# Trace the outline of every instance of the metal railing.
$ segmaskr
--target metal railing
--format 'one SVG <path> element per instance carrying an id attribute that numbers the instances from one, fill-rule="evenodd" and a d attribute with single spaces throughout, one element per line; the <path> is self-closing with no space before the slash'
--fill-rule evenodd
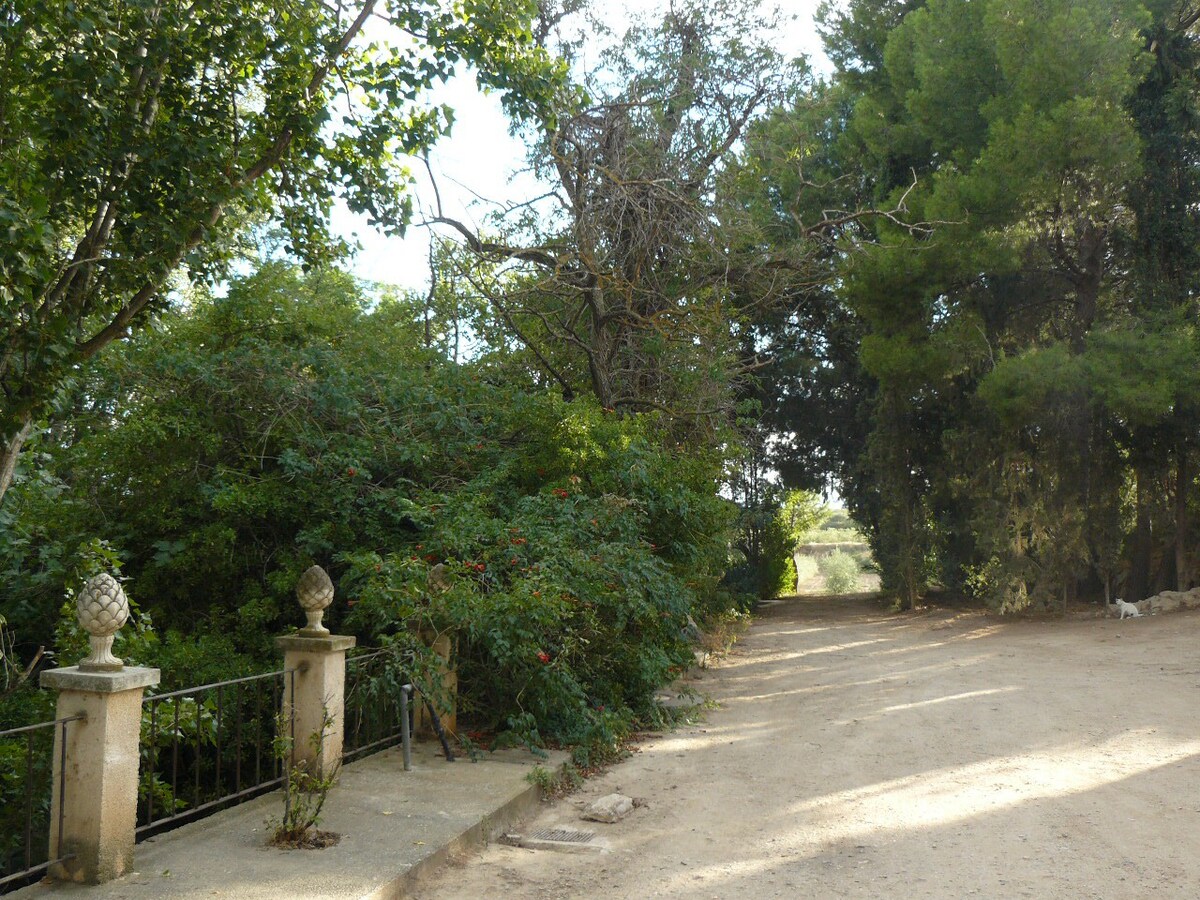
<path id="1" fill-rule="evenodd" d="M 394 745 L 399 741 L 403 745 L 404 771 L 411 770 L 411 699 L 413 688 L 398 665 L 394 653 L 386 649 L 375 649 L 347 657 L 344 702 L 344 717 L 343 760 L 347 762 Z"/>
<path id="2" fill-rule="evenodd" d="M 60 792 L 56 809 L 52 809 L 51 793 L 54 780 L 54 760 L 53 745 L 54 729 L 59 729 L 58 772 L 62 772 L 66 764 L 67 728 L 70 723 L 86 720 L 86 715 L 81 714 L 27 726 L 0 731 L 0 753 L 12 771 L 19 772 L 23 755 L 23 827 L 16 831 L 9 826 L 6 841 L 22 837 L 20 849 L 5 846 L 0 857 L 0 893 L 30 883 L 56 864 L 71 859 L 73 854 L 62 854 L 62 827 L 66 796 Z M 57 842 L 50 860 L 50 823 L 52 816 L 57 816 Z M 45 742 L 47 737 L 51 739 L 51 750 L 36 748 L 39 741 Z M 17 811 L 18 807 L 8 802 L 4 811 L 8 814 Z M 49 759 L 49 766 L 37 766 L 40 759 Z"/>
<path id="3" fill-rule="evenodd" d="M 289 708 L 294 708 L 294 671 L 281 670 L 144 697 L 143 703 L 138 825 L 136 833 L 139 840 L 282 786 L 289 774 L 278 745 L 283 693 L 289 691 Z"/>

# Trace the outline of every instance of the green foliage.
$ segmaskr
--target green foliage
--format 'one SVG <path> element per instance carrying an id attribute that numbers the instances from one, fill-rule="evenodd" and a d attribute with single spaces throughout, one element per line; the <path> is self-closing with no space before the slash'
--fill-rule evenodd
<path id="1" fill-rule="evenodd" d="M 690 657 L 682 636 L 687 614 L 714 591 L 724 547 L 696 543 L 697 528 L 723 527 L 728 520 L 724 505 L 688 483 L 694 462 L 651 451 L 644 426 L 577 401 L 569 406 L 547 399 L 552 405 L 538 444 L 509 455 L 502 467 L 493 465 L 436 506 L 436 515 L 412 551 L 358 554 L 351 558 L 345 581 L 357 599 L 347 624 L 372 636 L 392 633 L 396 628 L 450 630 L 459 638 L 457 664 L 462 682 L 471 686 L 467 708 L 488 714 L 487 728 L 526 730 L 534 743 L 547 736 L 586 746 L 612 746 L 628 728 L 631 713 L 649 714 L 652 691 Z M 432 565 L 442 565 L 444 586 L 431 590 L 429 579 Z"/>
<path id="2" fill-rule="evenodd" d="M 730 552 L 724 584 L 736 595 L 740 596 L 743 608 L 748 609 L 750 603 L 766 600 L 795 590 L 795 567 L 792 558 L 798 536 L 807 528 L 821 521 L 826 512 L 816 493 L 801 490 L 785 491 L 778 484 L 775 475 L 768 470 L 766 431 L 761 425 L 748 426 L 744 449 L 731 463 L 728 474 L 729 488 L 740 510 L 737 526 L 737 535 Z"/>
<path id="3" fill-rule="evenodd" d="M 784 562 L 776 590 L 776 596 L 795 594 L 799 578 L 794 555 L 789 555 L 785 557 Z"/>
<path id="4" fill-rule="evenodd" d="M 1146 323 L 1149 328 L 1107 330 L 1090 335 L 1083 363 L 1090 388 L 1096 401 L 1121 420 L 1134 426 L 1151 427 L 1170 419 L 1180 398 L 1200 396 L 1200 377 L 1197 373 L 1195 363 L 1198 346 L 1193 324 L 1186 322 Z"/>
<path id="5" fill-rule="evenodd" d="M 526 778 L 529 783 L 538 787 L 545 798 L 552 798 L 567 795 L 583 785 L 583 776 L 576 765 L 572 762 L 565 762 L 558 770 L 552 771 L 540 766 L 535 766 L 528 774 Z"/>
<path id="6" fill-rule="evenodd" d="M 26 734 L 0 739 L 0 877 L 25 868 L 25 854 L 27 801 L 32 798 L 31 821 L 33 842 L 30 848 L 34 865 L 45 860 L 49 842 L 49 832 L 52 777 L 54 766 L 53 743 L 55 728 L 45 728 L 34 732 L 30 743 Z M 2 720 L 24 712 L 10 708 L 0 710 L 0 731 L 10 724 Z M 53 709 L 37 711 L 38 721 L 53 719 Z"/>
<path id="7" fill-rule="evenodd" d="M 757 600 L 765 600 L 794 589 L 794 563 L 790 563 L 794 545 L 788 523 L 773 499 L 769 498 L 757 506 L 744 508 L 738 522 L 739 539 L 737 543 L 737 554 L 726 573 L 725 582 L 733 592 Z"/>
<path id="8" fill-rule="evenodd" d="M 860 568 L 858 562 L 853 555 L 837 549 L 819 559 L 818 568 L 825 581 L 825 588 L 829 593 L 836 594 L 851 593 L 857 589 L 859 582 Z"/>
<path id="9" fill-rule="evenodd" d="M 866 538 L 858 528 L 851 527 L 849 528 L 823 528 L 803 534 L 802 543 L 814 543 L 819 544 L 863 542 Z"/>
<path id="10" fill-rule="evenodd" d="M 488 361 L 458 366 L 424 347 L 418 302 L 402 296 L 366 294 L 349 278 L 326 272 L 305 276 L 277 263 L 231 285 L 226 297 L 195 296 L 190 309 L 164 318 L 162 327 L 105 359 L 84 386 L 89 402 L 57 446 L 44 441 L 46 478 L 15 486 L 5 507 L 22 539 L 0 547 L 0 564 L 14 574 L 14 591 L 27 599 L 29 632 L 46 634 L 69 586 L 86 535 L 102 535 L 141 611 L 116 650 L 137 662 L 160 665 L 167 683 L 245 674 L 274 664 L 273 636 L 298 619 L 292 595 L 298 574 L 317 561 L 330 571 L 348 605 L 335 603 L 327 621 L 372 643 L 387 643 L 418 684 L 431 688 L 438 663 L 421 636 L 430 631 L 455 636 L 463 711 L 490 731 L 514 730 L 531 743 L 566 741 L 602 751 L 626 735 L 636 717 L 652 716 L 654 690 L 692 658 L 682 632 L 689 614 L 725 608 L 723 573 L 735 508 L 718 496 L 720 456 L 677 445 L 656 415 L 618 416 L 583 398 L 570 403 L 499 376 Z"/>
<path id="11" fill-rule="evenodd" d="M 757 558 L 747 572 L 753 579 L 752 588 L 742 588 L 762 599 L 793 593 L 798 582 L 794 551 L 797 544 L 829 517 L 830 512 L 818 495 L 811 491 L 793 490 L 785 493 L 774 512 L 769 504 L 763 515 L 771 518 L 757 526 Z M 736 568 L 729 577 L 733 584 L 738 576 Z M 775 502 L 771 493 L 769 503 Z"/>
<path id="12" fill-rule="evenodd" d="M 273 220 L 283 229 L 291 252 L 312 263 L 328 263 L 345 253 L 344 241 L 330 233 L 327 220 L 336 196 L 380 228 L 401 233 L 412 214 L 407 159 L 426 149 L 451 126 L 453 110 L 426 102 L 429 89 L 464 66 L 472 66 L 481 84 L 499 91 L 513 114 L 544 113 L 561 82 L 562 67 L 532 43 L 532 5 L 489 1 L 335 5 L 303 0 L 284 9 L 260 0 L 218 0 L 188 7 L 146 0 L 88 0 L 50 4 L 11 0 L 5 4 L 0 79 L 7 100 L 0 112 L 0 221 L 6 237 L 0 257 L 0 448 L 10 462 L 33 421 L 69 412 L 64 394 L 86 360 L 162 309 L 177 269 L 196 279 L 220 277 L 248 235 L 245 228 Z M 0 496 L 8 486 L 8 470 L 0 464 Z"/>
<path id="13" fill-rule="evenodd" d="M 34 864 L 45 860 L 49 829 L 54 727 L 0 739 L 0 878 L 25 866 L 24 855 L 28 814 L 34 844 L 31 848 Z M 4 617 L 0 614 L 0 731 L 52 720 L 55 714 L 53 694 L 48 691 L 38 691 L 31 680 L 38 657 L 27 664 L 17 655 L 14 636 Z"/>
<path id="14" fill-rule="evenodd" d="M 787 493 L 780 507 L 779 514 L 786 534 L 793 545 L 804 542 L 831 517 L 832 512 L 814 492 L 800 490 L 792 490 Z"/>
<path id="15" fill-rule="evenodd" d="M 1053 346 L 1043 350 L 1035 349 L 1021 355 L 1002 360 L 981 382 L 977 394 L 1000 418 L 1015 424 L 1030 421 L 1056 399 L 1068 394 L 1077 396 L 1086 386 L 1087 372 L 1080 357 L 1073 355 L 1064 346 Z"/>
<path id="16" fill-rule="evenodd" d="M 844 509 L 822 507 L 820 519 L 817 524 L 797 535 L 797 544 L 865 543 L 865 537 L 855 522 Z"/>
<path id="17" fill-rule="evenodd" d="M 1200 274 L 1197 106 L 1200 38 L 1178 8 L 1167 3 L 974 0 L 851 1 L 826 5 L 820 17 L 837 71 L 827 87 L 752 130 L 745 155 L 744 203 L 768 223 L 774 251 L 802 244 L 801 224 L 821 209 L 847 210 L 828 261 L 830 289 L 797 291 L 796 313 L 786 322 L 765 319 L 762 331 L 784 351 L 766 381 L 780 401 L 768 411 L 779 437 L 776 467 L 799 484 L 812 477 L 812 460 L 823 461 L 868 537 L 885 587 L 907 606 L 934 584 L 968 591 L 1007 611 L 1038 605 L 1061 608 L 1081 595 L 1146 594 L 1195 584 L 1200 554 L 1195 538 L 1197 428 L 1195 297 Z M 891 215 L 855 216 L 865 206 L 893 210 Z"/>

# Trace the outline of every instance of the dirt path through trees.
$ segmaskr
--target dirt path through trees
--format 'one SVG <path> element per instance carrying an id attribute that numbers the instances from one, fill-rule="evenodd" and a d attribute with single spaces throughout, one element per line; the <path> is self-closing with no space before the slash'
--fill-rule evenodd
<path id="1" fill-rule="evenodd" d="M 867 601 L 781 600 L 766 611 L 727 660 L 702 675 L 696 686 L 720 704 L 702 724 L 645 741 L 633 757 L 546 810 L 525 831 L 561 824 L 596 830 L 611 850 L 605 854 L 537 851 L 498 846 L 448 867 L 418 892 L 419 898 L 870 897 L 1192 898 L 1200 894 L 1200 613 L 1186 613 L 1123 621 L 1003 622 L 974 613 L 931 611 L 904 617 L 885 613 Z M 616 826 L 582 823 L 577 808 L 615 790 L 647 801 Z"/>

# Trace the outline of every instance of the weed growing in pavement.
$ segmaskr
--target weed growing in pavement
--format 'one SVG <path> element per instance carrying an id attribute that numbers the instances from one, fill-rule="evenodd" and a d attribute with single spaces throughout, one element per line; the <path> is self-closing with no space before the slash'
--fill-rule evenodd
<path id="1" fill-rule="evenodd" d="M 288 773 L 284 781 L 285 806 L 281 819 L 268 819 L 267 824 L 270 834 L 268 842 L 273 846 L 287 848 L 315 849 L 335 845 L 340 839 L 340 834 L 319 830 L 317 826 L 329 791 L 335 785 L 340 768 L 340 763 L 332 767 L 329 772 L 319 773 L 306 759 L 291 763 L 294 740 L 284 716 L 277 717 L 277 735 L 272 748 Z M 326 709 L 320 730 L 309 737 L 314 759 L 319 759 L 325 736 L 332 725 L 332 717 Z"/>

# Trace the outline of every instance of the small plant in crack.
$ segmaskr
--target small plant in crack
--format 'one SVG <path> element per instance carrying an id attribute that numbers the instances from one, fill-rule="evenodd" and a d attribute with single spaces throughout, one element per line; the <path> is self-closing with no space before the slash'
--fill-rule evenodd
<path id="1" fill-rule="evenodd" d="M 316 761 L 321 759 L 325 738 L 332 725 L 332 716 L 326 711 L 319 731 L 313 733 L 308 739 L 312 754 L 310 759 L 293 760 L 294 738 L 285 718 L 280 714 L 273 749 L 285 773 L 284 786 L 284 811 L 282 817 L 268 819 L 267 824 L 270 835 L 268 843 L 275 847 L 310 849 L 324 848 L 336 844 L 340 839 L 340 834 L 321 830 L 317 827 L 330 789 L 336 782 L 341 763 L 322 773 Z"/>

